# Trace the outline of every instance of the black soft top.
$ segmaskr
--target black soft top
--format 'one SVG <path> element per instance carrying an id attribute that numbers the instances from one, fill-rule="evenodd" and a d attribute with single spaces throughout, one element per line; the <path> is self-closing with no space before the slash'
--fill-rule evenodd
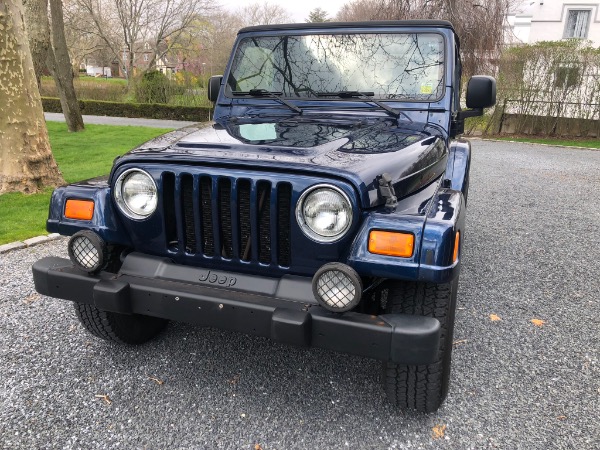
<path id="1" fill-rule="evenodd" d="M 453 25 L 448 21 L 442 20 L 395 20 L 393 21 L 370 21 L 348 22 L 338 22 L 306 23 L 277 24 L 246 27 L 239 30 L 238 34 L 246 32 L 282 30 L 303 30 L 307 29 L 328 30 L 340 28 L 370 28 L 393 27 L 440 27 L 452 29 L 454 31 Z"/>

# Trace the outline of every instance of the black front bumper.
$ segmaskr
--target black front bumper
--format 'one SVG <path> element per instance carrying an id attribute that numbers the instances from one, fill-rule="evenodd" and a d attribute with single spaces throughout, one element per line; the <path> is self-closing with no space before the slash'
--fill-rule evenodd
<path id="1" fill-rule="evenodd" d="M 166 259 L 131 253 L 126 259 L 118 275 L 105 272 L 95 275 L 89 275 L 76 268 L 68 259 L 50 257 L 39 260 L 33 266 L 33 274 L 36 290 L 43 295 L 94 305 L 102 310 L 127 314 L 141 314 L 266 337 L 282 343 L 318 347 L 346 353 L 411 365 L 430 364 L 436 359 L 441 329 L 439 321 L 433 318 L 398 314 L 375 316 L 352 312 L 332 313 L 317 305 L 312 295 L 310 278 L 287 276 L 277 279 L 217 271 L 177 265 Z"/>

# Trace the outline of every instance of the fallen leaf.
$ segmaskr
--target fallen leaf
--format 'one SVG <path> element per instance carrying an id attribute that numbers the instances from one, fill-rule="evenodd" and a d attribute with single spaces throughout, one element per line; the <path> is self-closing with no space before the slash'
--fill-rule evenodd
<path id="1" fill-rule="evenodd" d="M 437 440 L 444 437 L 446 428 L 446 425 L 440 425 L 437 425 L 432 428 L 432 439 Z"/>
<path id="2" fill-rule="evenodd" d="M 494 314 L 490 314 L 489 317 L 492 322 L 500 321 L 502 320 L 498 315 Z"/>
<path id="3" fill-rule="evenodd" d="M 159 385 L 163 385 L 164 383 L 164 381 L 154 377 L 148 376 L 148 379 L 153 381 L 157 384 Z"/>
<path id="4" fill-rule="evenodd" d="M 559 416 L 558 415 L 557 419 L 562 421 L 566 419 L 567 419 L 567 417 L 563 415 Z"/>
<path id="5" fill-rule="evenodd" d="M 36 293 L 33 294 L 27 297 L 23 300 L 26 304 L 30 304 L 37 300 L 41 298 L 41 295 Z"/>
<path id="6" fill-rule="evenodd" d="M 255 450 L 263 450 L 263 449 L 260 444 L 255 444 L 254 449 Z"/>
<path id="7" fill-rule="evenodd" d="M 113 402 L 107 394 L 96 394 L 95 397 L 100 399 L 104 401 L 107 405 L 109 405 Z"/>
<path id="8" fill-rule="evenodd" d="M 463 339 L 461 340 L 457 340 L 453 342 L 453 345 L 456 346 L 463 344 L 469 341 L 467 339 Z"/>
<path id="9" fill-rule="evenodd" d="M 539 327 L 543 327 L 545 323 L 545 321 L 540 319 L 532 319 L 529 321 L 535 325 L 535 326 Z"/>
<path id="10" fill-rule="evenodd" d="M 226 381 L 232 385 L 236 385 L 239 381 L 241 376 L 241 374 L 237 374 L 232 377 L 232 378 Z"/>

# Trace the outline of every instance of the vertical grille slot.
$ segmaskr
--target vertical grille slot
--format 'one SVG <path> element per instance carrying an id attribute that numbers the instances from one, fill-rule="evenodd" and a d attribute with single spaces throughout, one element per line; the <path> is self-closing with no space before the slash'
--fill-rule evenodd
<path id="1" fill-rule="evenodd" d="M 175 206 L 175 177 L 173 173 L 167 172 L 163 174 L 162 181 L 163 208 L 164 214 L 164 226 L 166 243 L 168 250 L 177 251 L 178 243 Z"/>
<path id="2" fill-rule="evenodd" d="M 257 193 L 258 209 L 257 213 L 258 219 L 258 229 L 259 261 L 263 263 L 271 263 L 271 229 L 270 212 L 271 184 L 268 182 L 260 181 L 257 185 Z"/>
<path id="3" fill-rule="evenodd" d="M 272 266 L 291 267 L 292 263 L 291 235 L 294 216 L 292 198 L 294 190 L 290 182 L 277 182 L 267 179 L 234 178 L 226 174 L 189 173 L 189 169 L 181 173 L 166 171 L 161 175 L 161 198 L 165 243 L 168 251 L 195 256 L 215 257 L 219 259 L 259 263 Z"/>
<path id="4" fill-rule="evenodd" d="M 238 193 L 238 209 L 240 229 L 240 260 L 249 261 L 251 257 L 251 228 L 250 207 L 251 185 L 250 181 L 245 179 L 239 180 L 237 185 Z"/>
<path id="5" fill-rule="evenodd" d="M 290 218 L 291 210 L 291 185 L 288 183 L 282 183 L 278 184 L 277 199 L 277 256 L 279 266 L 289 267 L 291 262 L 291 238 L 290 240 L 291 228 Z"/>
<path id="6" fill-rule="evenodd" d="M 214 245 L 213 220 L 211 197 L 212 199 L 212 181 L 210 177 L 202 177 L 200 181 L 200 195 L 201 211 L 202 233 L 202 247 L 203 253 L 207 256 L 214 256 Z"/>
<path id="7" fill-rule="evenodd" d="M 184 244 L 186 253 L 196 253 L 197 249 L 196 235 L 195 232 L 194 211 L 193 188 L 193 179 L 191 175 L 183 175 L 181 178 L 182 209 L 185 238 Z"/>
<path id="8" fill-rule="evenodd" d="M 218 199 L 220 223 L 221 243 L 221 255 L 225 258 L 231 259 L 233 255 L 232 232 L 231 201 L 231 181 L 226 178 L 220 178 L 218 184 Z"/>

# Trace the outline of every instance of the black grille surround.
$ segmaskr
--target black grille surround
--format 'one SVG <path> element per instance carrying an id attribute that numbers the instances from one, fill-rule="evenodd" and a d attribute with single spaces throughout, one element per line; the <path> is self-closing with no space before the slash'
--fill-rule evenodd
<path id="1" fill-rule="evenodd" d="M 165 244 L 170 252 L 207 257 L 219 257 L 226 260 L 236 260 L 246 262 L 258 261 L 262 264 L 289 268 L 292 258 L 291 239 L 292 197 L 292 185 L 288 182 L 276 182 L 269 180 L 246 178 L 235 178 L 219 175 L 197 174 L 176 174 L 172 172 L 162 172 L 162 209 L 164 213 Z"/>

